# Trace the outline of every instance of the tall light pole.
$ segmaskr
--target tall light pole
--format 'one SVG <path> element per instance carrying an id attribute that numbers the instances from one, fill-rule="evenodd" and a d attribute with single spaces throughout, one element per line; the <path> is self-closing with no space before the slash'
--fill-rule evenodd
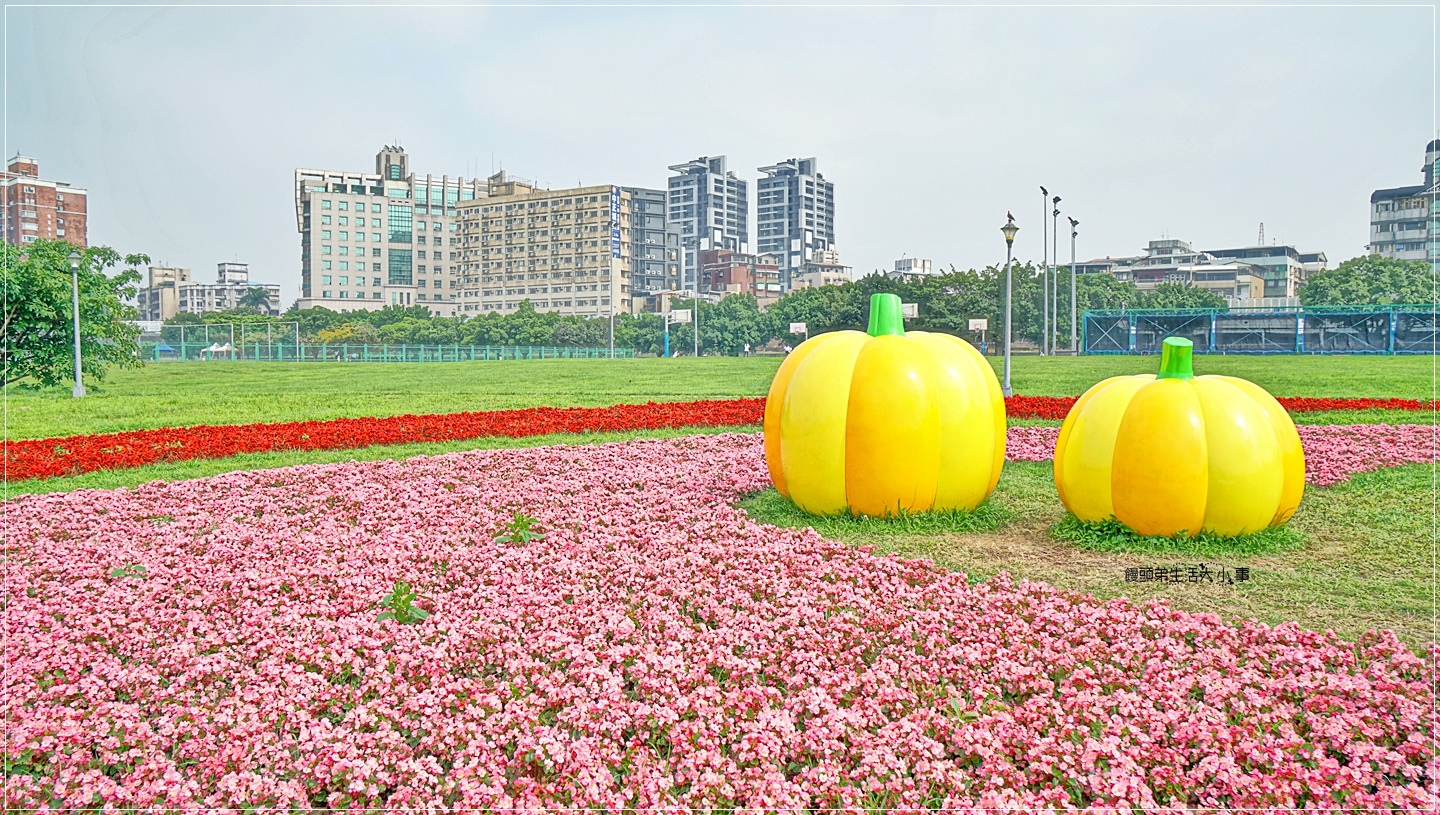
<path id="1" fill-rule="evenodd" d="M 1042 195 L 1042 314 L 1042 320 L 1046 321 L 1044 330 L 1042 330 L 1042 342 L 1040 351 L 1043 356 L 1048 352 L 1048 302 L 1049 280 L 1049 267 L 1046 255 L 1048 248 L 1045 232 L 1044 218 L 1049 205 L 1049 194 L 1043 184 L 1040 188 Z"/>
<path id="2" fill-rule="evenodd" d="M 1001 228 L 1005 238 L 1007 255 L 1005 268 L 1004 337 L 1004 359 L 1002 392 L 1005 397 L 1013 396 L 1011 382 L 1012 289 L 1011 272 L 1011 262 L 1013 241 L 1018 228 L 1014 223 L 1013 217 L 1007 214 L 1007 224 Z"/>
<path id="3" fill-rule="evenodd" d="M 1076 244 L 1078 221 L 1072 217 L 1068 219 L 1071 226 L 1071 232 L 1070 297 L 1072 308 L 1071 320 L 1070 345 L 1072 353 L 1078 356 L 1077 332 L 1078 312 L 1076 274 Z"/>
<path id="4" fill-rule="evenodd" d="M 1054 273 L 1051 277 L 1050 284 L 1052 286 L 1051 307 L 1054 317 L 1047 323 L 1054 332 L 1058 333 L 1058 267 L 1058 217 L 1060 213 L 1058 205 L 1062 199 L 1058 196 L 1054 196 L 1052 200 L 1054 207 L 1052 214 L 1052 242 L 1051 261 L 1054 268 Z M 1053 337 L 1047 337 L 1051 342 L 1053 352 L 1055 343 Z"/>
<path id="5" fill-rule="evenodd" d="M 85 396 L 86 392 L 82 382 L 81 347 L 78 288 L 78 272 L 82 256 L 76 250 L 72 250 L 68 257 L 72 272 L 72 303 L 74 354 L 74 385 L 72 391 L 72 398 L 80 398 Z"/>

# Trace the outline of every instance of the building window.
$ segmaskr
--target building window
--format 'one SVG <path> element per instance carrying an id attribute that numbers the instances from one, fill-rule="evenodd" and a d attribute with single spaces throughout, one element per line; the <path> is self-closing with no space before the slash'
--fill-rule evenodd
<path id="1" fill-rule="evenodd" d="M 340 201 L 338 204 L 338 208 L 343 211 L 348 211 L 348 202 L 344 201 Z"/>
<path id="2" fill-rule="evenodd" d="M 349 285 L 349 280 L 348 276 L 339 276 L 339 285 Z"/>
<path id="3" fill-rule="evenodd" d="M 413 280 L 412 255 L 411 250 L 390 248 L 388 255 L 388 280 L 391 285 L 411 285 Z"/>
<path id="4" fill-rule="evenodd" d="M 372 286 L 378 287 L 382 285 L 382 279 L 378 277 L 372 278 Z M 379 271 L 379 264 L 375 264 L 375 271 Z"/>
<path id="5" fill-rule="evenodd" d="M 322 245 L 322 254 L 328 255 L 332 253 L 332 247 L 328 245 Z"/>
<path id="6" fill-rule="evenodd" d="M 397 164 L 392 164 L 389 168 L 389 176 L 391 180 L 401 180 L 401 167 Z"/>
<path id="7" fill-rule="evenodd" d="M 413 211 L 412 207 L 400 205 L 389 205 L 389 241 L 399 243 L 410 243 L 412 239 Z M 406 254 L 410 254 L 407 249 Z"/>
<path id="8" fill-rule="evenodd" d="M 339 225 L 348 225 L 348 218 L 344 216 L 339 216 Z"/>
<path id="9" fill-rule="evenodd" d="M 328 199 L 321 199 L 321 210 L 327 210 L 331 209 L 331 201 Z"/>
<path id="10" fill-rule="evenodd" d="M 322 298 L 331 298 L 333 293 L 329 290 L 322 290 Z"/>
<path id="11" fill-rule="evenodd" d="M 342 290 L 339 296 L 343 299 L 348 299 L 349 293 L 350 292 Z"/>
<path id="12" fill-rule="evenodd" d="M 321 268 L 327 270 L 332 268 L 331 261 L 327 260 L 323 260 L 321 263 Z"/>
<path id="13" fill-rule="evenodd" d="M 348 270 L 348 262 L 342 261 L 339 264 L 339 268 L 342 272 Z M 345 280 L 342 278 L 342 282 Z"/>
<path id="14" fill-rule="evenodd" d="M 321 230 L 321 240 L 330 240 L 332 236 L 331 230 Z"/>
<path id="15" fill-rule="evenodd" d="M 321 215 L 321 222 L 323 225 L 327 225 L 331 224 L 331 215 Z"/>

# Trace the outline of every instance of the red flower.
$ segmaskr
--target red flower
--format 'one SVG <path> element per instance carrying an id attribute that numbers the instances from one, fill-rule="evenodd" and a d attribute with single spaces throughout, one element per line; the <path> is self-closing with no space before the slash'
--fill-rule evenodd
<path id="1" fill-rule="evenodd" d="M 765 398 L 745 398 L 729 400 L 628 404 L 599 408 L 542 408 L 378 418 L 350 418 L 322 421 L 173 428 L 5 442 L 6 481 L 73 475 L 100 470 L 135 467 L 159 462 L 224 457 L 247 453 L 299 450 L 350 449 L 379 445 L 450 441 L 493 436 L 519 437 L 566 432 L 572 433 L 759 424 L 763 419 Z M 1282 397 L 1278 401 L 1291 412 L 1379 409 L 1419 411 L 1433 409 L 1431 404 L 1411 399 L 1354 399 Z M 1009 418 L 1064 419 L 1078 397 L 1015 396 L 1005 400 Z"/>

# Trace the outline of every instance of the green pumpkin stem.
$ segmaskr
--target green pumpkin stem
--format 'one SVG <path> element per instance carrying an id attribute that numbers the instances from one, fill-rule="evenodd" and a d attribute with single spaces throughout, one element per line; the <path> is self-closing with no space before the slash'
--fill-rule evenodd
<path id="1" fill-rule="evenodd" d="M 1190 340 L 1176 337 L 1168 337 L 1163 341 L 1158 379 L 1171 379 L 1190 380 L 1194 378 L 1192 363 L 1193 344 Z"/>
<path id="2" fill-rule="evenodd" d="M 898 295 L 887 293 L 875 293 L 871 298 L 869 319 L 867 334 L 874 337 L 886 335 L 904 336 L 902 304 Z"/>

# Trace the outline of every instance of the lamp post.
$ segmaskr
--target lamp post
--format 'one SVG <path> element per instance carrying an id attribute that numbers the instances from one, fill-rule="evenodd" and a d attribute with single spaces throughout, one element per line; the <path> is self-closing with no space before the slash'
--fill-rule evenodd
<path id="1" fill-rule="evenodd" d="M 1046 211 L 1049 207 L 1049 194 L 1046 188 L 1042 185 L 1040 189 L 1042 197 L 1042 320 L 1046 320 L 1045 327 L 1042 331 L 1042 343 L 1040 351 L 1041 355 L 1045 355 L 1048 351 L 1048 315 L 1049 265 L 1046 253 L 1048 249 L 1045 232 L 1044 218 Z"/>
<path id="2" fill-rule="evenodd" d="M 1073 354 L 1078 355 L 1077 333 L 1078 311 L 1076 276 L 1076 244 L 1078 221 L 1071 216 L 1068 220 L 1071 226 L 1071 258 L 1070 271 L 1071 283 L 1070 298 L 1072 307 L 1070 347 Z"/>
<path id="3" fill-rule="evenodd" d="M 1012 288 L 1011 273 L 1011 262 L 1013 241 L 1018 228 L 1014 223 L 1013 216 L 1007 218 L 1007 224 L 1001 228 L 1005 238 L 1007 256 L 1005 270 L 1004 331 L 1005 329 L 1003 376 L 1002 394 L 1006 397 L 1014 395 L 1011 383 Z"/>
<path id="4" fill-rule="evenodd" d="M 1060 213 L 1058 205 L 1062 199 L 1058 196 L 1054 196 L 1052 200 L 1054 207 L 1052 214 L 1052 242 L 1051 261 L 1054 268 L 1054 272 L 1049 281 L 1052 288 L 1050 300 L 1050 304 L 1053 316 L 1047 323 L 1051 331 L 1058 333 L 1058 217 Z M 1053 353 L 1055 344 L 1053 335 L 1046 337 L 1051 343 Z"/>
<path id="5" fill-rule="evenodd" d="M 85 396 L 86 392 L 82 382 L 81 351 L 78 288 L 78 272 L 82 256 L 76 250 L 72 250 L 68 257 L 72 272 L 72 303 L 74 354 L 74 385 L 72 391 L 72 398 L 80 398 Z"/>

